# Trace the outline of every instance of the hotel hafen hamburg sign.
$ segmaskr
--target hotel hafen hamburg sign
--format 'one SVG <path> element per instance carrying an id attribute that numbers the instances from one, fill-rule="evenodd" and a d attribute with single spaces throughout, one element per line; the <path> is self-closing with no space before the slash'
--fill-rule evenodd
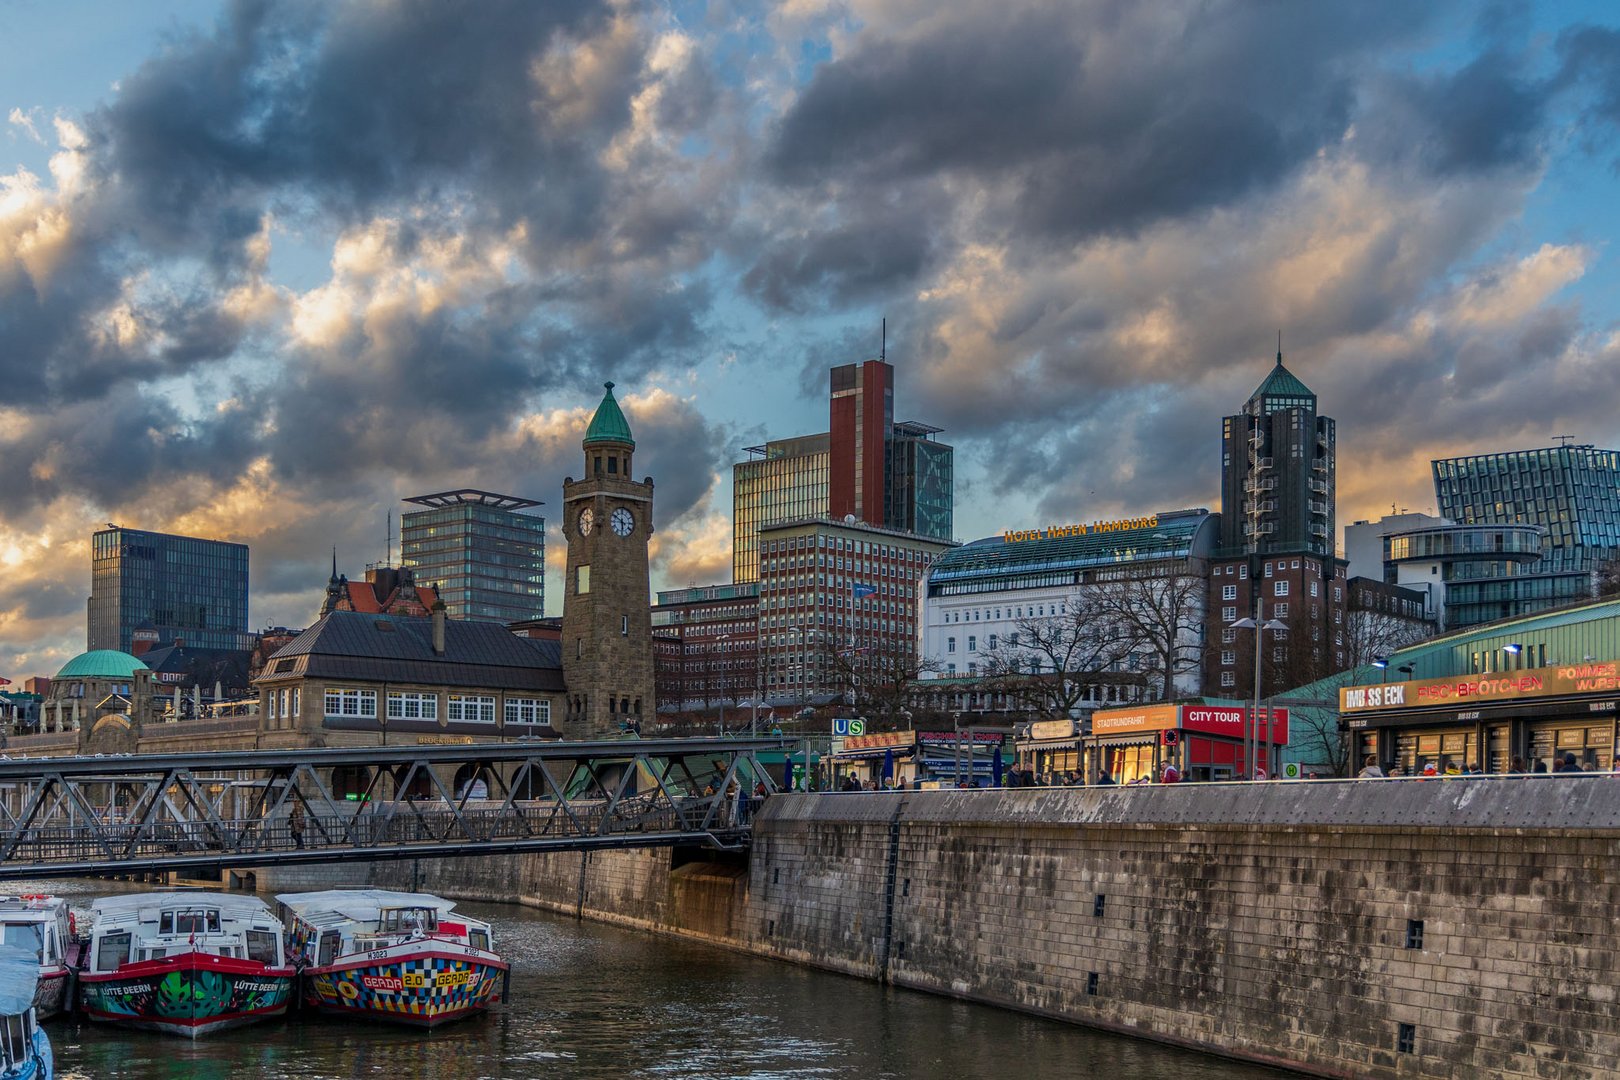
<path id="1" fill-rule="evenodd" d="M 1003 536 L 1004 542 L 1012 543 L 1144 529 L 1158 527 L 1159 521 L 1157 514 L 1152 516 L 1106 521 L 1099 521 L 1089 524 L 1050 525 L 1043 528 L 1020 530 L 1005 530 Z"/>
<path id="2" fill-rule="evenodd" d="M 1517 671 L 1340 688 L 1340 712 L 1346 714 L 1395 709 L 1443 708 L 1478 703 L 1528 702 L 1587 693 L 1612 693 L 1620 689 L 1620 660 L 1598 663 L 1584 663 Z"/>

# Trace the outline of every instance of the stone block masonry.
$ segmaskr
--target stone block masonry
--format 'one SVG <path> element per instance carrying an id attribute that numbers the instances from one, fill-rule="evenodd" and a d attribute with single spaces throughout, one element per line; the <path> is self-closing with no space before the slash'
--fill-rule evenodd
<path id="1" fill-rule="evenodd" d="M 763 815 L 756 837 L 745 940 L 761 952 L 933 991 L 1328 1076 L 1615 1076 L 1620 1065 L 1620 947 L 1613 932 L 1620 896 L 1620 779 L 1269 784 L 1241 789 L 1207 786 L 782 798 Z"/>
<path id="2" fill-rule="evenodd" d="M 760 815 L 747 867 L 690 852 L 626 851 L 423 862 L 420 888 L 468 898 L 515 901 L 636 928 L 678 934 L 769 956 L 1324 1076 L 1419 1077 L 1584 1077 L 1620 1075 L 1620 938 L 1620 779 L 1586 777 L 1465 781 L 1332 782 L 772 797 Z M 404 887 L 410 868 L 381 864 L 322 871 Z"/>

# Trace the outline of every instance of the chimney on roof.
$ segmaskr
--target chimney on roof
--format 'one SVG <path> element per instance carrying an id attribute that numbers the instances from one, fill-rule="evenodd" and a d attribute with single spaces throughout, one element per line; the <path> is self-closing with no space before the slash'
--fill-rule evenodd
<path id="1" fill-rule="evenodd" d="M 444 656 L 446 649 L 445 643 L 446 627 L 446 606 L 442 600 L 436 600 L 431 609 L 432 631 L 432 643 L 433 651 L 436 656 Z"/>

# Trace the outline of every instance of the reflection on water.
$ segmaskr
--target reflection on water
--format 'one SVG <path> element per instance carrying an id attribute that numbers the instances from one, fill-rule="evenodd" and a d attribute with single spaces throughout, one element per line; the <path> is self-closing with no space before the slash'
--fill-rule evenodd
<path id="1" fill-rule="evenodd" d="M 512 1002 L 489 1015 L 429 1033 L 301 1015 L 235 1030 L 196 1043 L 65 1020 L 49 1025 L 63 1080 L 204 1080 L 380 1078 L 384 1080 L 514 1080 L 531 1077 L 612 1078 L 628 1077 L 880 1078 L 1093 1076 L 1133 1080 L 1163 1077 L 1229 1078 L 1262 1075 L 1263 1070 L 996 1009 L 883 987 L 863 981 L 513 907 L 465 904 L 467 911 L 493 922 L 498 947 L 512 963 Z M 88 899 L 118 888 L 101 881 L 18 885 L 16 891 L 54 891 Z"/>

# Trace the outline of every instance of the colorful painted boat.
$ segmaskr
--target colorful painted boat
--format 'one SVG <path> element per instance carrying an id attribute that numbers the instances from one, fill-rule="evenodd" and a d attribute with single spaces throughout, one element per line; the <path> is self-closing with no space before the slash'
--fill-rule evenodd
<path id="1" fill-rule="evenodd" d="M 288 928 L 289 954 L 302 973 L 304 1004 L 329 1015 L 358 1017 L 429 1027 L 481 1012 L 504 998 L 510 966 L 495 953 L 489 923 L 454 913 L 454 903 L 428 894 L 373 890 L 337 890 L 277 896 Z"/>
<path id="2" fill-rule="evenodd" d="M 0 944 L 19 948 L 34 955 L 39 970 L 34 1005 L 39 1021 L 48 1019 L 65 1009 L 69 970 L 68 954 L 73 938 L 69 905 L 65 899 L 43 894 L 0 896 Z"/>
<path id="3" fill-rule="evenodd" d="M 51 1080 L 54 1076 L 53 1053 L 48 1037 L 39 1024 L 34 1001 L 40 976 L 38 960 L 32 951 L 24 948 L 0 945 L 0 1080 Z"/>
<path id="4" fill-rule="evenodd" d="M 92 908 L 93 923 L 79 979 L 79 1008 L 93 1020 L 135 1028 L 195 1037 L 284 1014 L 291 1001 L 296 971 L 284 960 L 283 928 L 265 903 L 254 897 L 205 892 L 128 894 L 96 900 Z"/>

